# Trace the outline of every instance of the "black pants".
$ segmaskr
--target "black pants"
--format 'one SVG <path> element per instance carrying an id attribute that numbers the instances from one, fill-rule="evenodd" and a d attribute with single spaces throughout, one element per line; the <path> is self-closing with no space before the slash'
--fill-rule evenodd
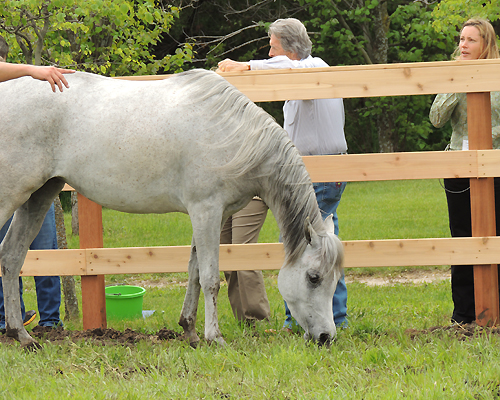
<path id="1" fill-rule="evenodd" d="M 449 222 L 452 237 L 472 237 L 471 218 L 471 204 L 470 200 L 469 178 L 457 178 L 455 179 L 445 179 L 444 182 L 448 206 Z M 451 277 L 452 297 L 454 305 L 452 320 L 461 323 L 470 323 L 476 319 L 475 312 L 474 283 L 473 266 L 469 265 L 459 265 L 457 266 L 451 266 Z M 500 235 L 500 178 L 494 178 L 496 226 L 497 235 Z"/>

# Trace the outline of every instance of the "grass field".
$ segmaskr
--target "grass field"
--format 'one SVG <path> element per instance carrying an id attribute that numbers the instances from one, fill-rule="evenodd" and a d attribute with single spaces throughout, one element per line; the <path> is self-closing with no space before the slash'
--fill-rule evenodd
<path id="1" fill-rule="evenodd" d="M 16 399 L 50 398 L 103 399 L 338 399 L 500 399 L 500 335 L 485 332 L 474 337 L 455 334 L 443 328 L 434 330 L 429 328 L 448 326 L 452 309 L 451 292 L 447 281 L 419 285 L 403 284 L 371 287 L 360 283 L 348 284 L 349 328 L 340 331 L 336 342 L 328 349 L 305 343 L 300 336 L 287 334 L 280 330 L 284 314 L 282 299 L 277 289 L 276 272 L 269 271 L 264 274 L 271 308 L 271 318 L 252 329 L 239 325 L 233 318 L 227 297 L 227 288 L 223 283 L 219 296 L 220 327 L 227 342 L 226 348 L 202 344 L 196 351 L 182 342 L 173 340 L 159 343 L 142 342 L 131 346 L 100 346 L 87 342 L 44 345 L 43 349 L 36 354 L 25 353 L 16 346 L 0 345 L 0 363 L 4 376 L 0 383 L 0 397 Z M 348 185 L 339 209 L 340 235 L 345 240 L 364 239 L 436 237 L 448 237 L 446 202 L 438 181 L 354 183 Z M 185 215 L 155 216 L 130 216 L 104 209 L 105 247 L 190 244 L 189 221 Z M 157 310 L 150 318 L 108 323 L 110 327 L 123 331 L 128 328 L 153 334 L 163 327 L 181 332 L 177 324 L 185 291 L 185 274 L 110 276 L 106 278 L 108 283 L 139 282 L 147 288 L 143 309 Z M 274 218 L 270 215 L 261 236 L 263 242 L 277 241 L 277 230 Z M 25 279 L 27 308 L 36 306 L 32 279 Z M 388 268 L 346 270 L 346 274 L 387 274 Z M 200 301 L 197 328 L 202 335 L 204 322 L 204 304 Z M 66 322 L 66 329 L 81 329 L 81 322 Z M 78 238 L 69 236 L 70 247 L 78 247 Z"/>

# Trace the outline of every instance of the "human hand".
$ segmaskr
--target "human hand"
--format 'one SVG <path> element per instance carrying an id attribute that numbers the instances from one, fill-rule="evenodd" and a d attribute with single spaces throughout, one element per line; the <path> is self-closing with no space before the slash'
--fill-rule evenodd
<path id="1" fill-rule="evenodd" d="M 230 59 L 226 59 L 218 63 L 218 68 L 217 72 L 243 71 L 250 70 L 250 64 L 245 62 L 240 62 L 234 61 Z"/>
<path id="2" fill-rule="evenodd" d="M 69 85 L 63 74 L 73 73 L 76 71 L 65 69 L 49 66 L 32 66 L 30 72 L 30 76 L 36 79 L 49 82 L 51 86 L 53 92 L 56 92 L 56 84 L 61 93 L 63 90 L 63 85 L 69 88 Z"/>

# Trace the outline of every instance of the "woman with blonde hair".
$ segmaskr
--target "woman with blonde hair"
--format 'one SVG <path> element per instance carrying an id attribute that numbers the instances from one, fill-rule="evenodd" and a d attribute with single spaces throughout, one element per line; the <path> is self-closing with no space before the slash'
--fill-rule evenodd
<path id="1" fill-rule="evenodd" d="M 455 60 L 480 59 L 489 59 L 500 58 L 496 35 L 493 27 L 487 20 L 472 18 L 465 22 L 462 28 L 460 42 L 457 46 L 453 55 Z M 469 54 L 465 50 L 465 54 L 462 54 L 462 46 L 467 44 L 467 34 L 471 32 L 478 34 L 481 39 L 481 48 L 479 54 L 474 58 L 468 58 Z"/>
<path id="2" fill-rule="evenodd" d="M 430 111 L 430 121 L 437 128 L 444 126 L 447 121 L 451 120 L 452 132 L 449 150 L 455 151 L 468 150 L 467 97 L 465 93 L 437 94 Z M 487 20 L 474 18 L 467 21 L 462 27 L 458 46 L 453 55 L 455 59 L 460 61 L 471 60 L 500 58 L 496 36 L 493 28 Z M 452 237 L 472 237 L 469 179 L 465 178 L 444 179 L 445 192 L 447 199 L 450 229 Z M 473 266 L 451 266 L 451 277 L 452 297 L 454 304 L 452 322 L 463 324 L 472 322 L 476 320 L 475 309 Z M 492 133 L 493 149 L 500 149 L 500 92 L 491 92 Z M 495 215 L 500 215 L 500 178 L 494 178 L 495 192 Z M 497 233 L 500 233 L 500 217 L 495 220 Z"/>

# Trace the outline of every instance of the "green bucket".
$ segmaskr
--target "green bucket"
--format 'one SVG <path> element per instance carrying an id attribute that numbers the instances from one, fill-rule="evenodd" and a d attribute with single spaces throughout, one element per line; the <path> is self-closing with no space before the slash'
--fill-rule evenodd
<path id="1" fill-rule="evenodd" d="M 146 290 L 142 287 L 127 285 L 119 285 L 117 286 L 109 286 L 105 288 L 106 306 L 106 314 L 108 319 L 122 320 L 131 319 L 142 317 L 143 297 Z"/>

